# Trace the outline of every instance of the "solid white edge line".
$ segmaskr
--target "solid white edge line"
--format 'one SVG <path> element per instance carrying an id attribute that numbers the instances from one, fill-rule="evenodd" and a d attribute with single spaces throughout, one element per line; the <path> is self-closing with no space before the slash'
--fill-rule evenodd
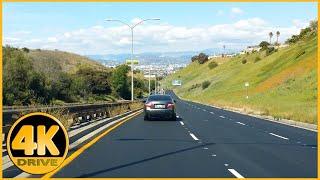
<path id="1" fill-rule="evenodd" d="M 189 133 L 192 138 L 197 141 L 199 140 L 193 133 Z"/>
<path id="2" fill-rule="evenodd" d="M 232 112 L 239 114 L 245 115 L 251 117 L 257 118 L 263 120 L 269 121 L 273 123 L 283 124 L 284 125 L 297 128 L 306 130 L 318 133 L 318 129 L 316 129 L 300 126 L 296 124 L 287 123 L 285 122 L 277 121 L 256 115 L 250 114 L 248 114 L 234 110 L 229 109 L 225 109 L 220 107 L 208 104 L 201 103 L 196 101 L 188 100 L 177 95 L 177 97 L 184 101 L 188 101 L 194 103 L 198 103 L 204 105 L 205 105 L 212 108 L 221 109 L 225 111 Z"/>
<path id="3" fill-rule="evenodd" d="M 289 138 L 284 137 L 273 133 L 269 133 L 269 134 L 277 137 L 280 138 L 287 140 L 289 140 Z"/>
<path id="4" fill-rule="evenodd" d="M 181 120 L 180 123 L 181 125 L 185 125 L 184 124 Z"/>
<path id="5" fill-rule="evenodd" d="M 234 169 L 228 169 L 235 177 L 240 178 L 245 178 L 243 176 Z"/>

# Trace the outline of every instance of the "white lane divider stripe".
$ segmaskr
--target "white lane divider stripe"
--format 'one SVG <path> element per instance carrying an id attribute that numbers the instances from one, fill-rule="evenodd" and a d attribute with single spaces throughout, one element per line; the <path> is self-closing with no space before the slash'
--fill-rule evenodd
<path id="1" fill-rule="evenodd" d="M 233 169 L 228 169 L 235 177 L 240 178 L 244 178 L 242 175 L 235 170 Z"/>
<path id="2" fill-rule="evenodd" d="M 185 125 L 184 124 L 181 120 L 180 123 L 181 125 Z"/>
<path id="3" fill-rule="evenodd" d="M 214 112 L 209 112 L 212 114 L 214 114 Z"/>
<path id="4" fill-rule="evenodd" d="M 239 122 L 235 122 L 242 125 L 246 125 L 246 124 Z"/>
<path id="5" fill-rule="evenodd" d="M 269 133 L 269 134 L 277 137 L 280 138 L 287 140 L 289 140 L 289 138 L 284 137 L 273 133 Z"/>
<path id="6" fill-rule="evenodd" d="M 192 138 L 197 141 L 199 140 L 193 133 L 189 133 Z"/>
<path id="7" fill-rule="evenodd" d="M 225 118 L 224 116 L 220 116 L 218 117 Z"/>

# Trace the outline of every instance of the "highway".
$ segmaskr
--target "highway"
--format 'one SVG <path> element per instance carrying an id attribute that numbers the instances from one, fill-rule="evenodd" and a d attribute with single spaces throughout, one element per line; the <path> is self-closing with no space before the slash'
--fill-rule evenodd
<path id="1" fill-rule="evenodd" d="M 177 121 L 144 121 L 142 113 L 125 122 L 114 129 L 100 139 L 52 176 L 53 177 L 233 177 L 317 177 L 317 133 L 312 131 L 302 129 L 232 112 L 178 99 L 173 93 L 172 95 L 176 100 L 177 113 L 179 117 Z"/>

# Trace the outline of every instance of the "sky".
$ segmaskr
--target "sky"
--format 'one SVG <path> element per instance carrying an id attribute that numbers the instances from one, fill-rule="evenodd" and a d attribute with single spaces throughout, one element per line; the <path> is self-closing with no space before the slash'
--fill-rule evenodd
<path id="1" fill-rule="evenodd" d="M 8 2 L 3 4 L 3 45 L 10 45 L 16 47 L 27 47 L 33 49 L 56 49 L 86 55 L 131 53 L 131 32 L 128 27 L 118 22 L 109 22 L 104 19 L 117 19 L 133 25 L 143 19 L 154 18 L 160 18 L 160 21 L 147 21 L 134 28 L 134 53 L 153 52 L 198 51 L 203 49 L 222 48 L 224 44 L 227 49 L 240 49 L 250 45 L 255 45 L 264 40 L 269 41 L 268 33 L 280 31 L 279 41 L 283 42 L 292 35 L 299 33 L 300 29 L 308 26 L 310 20 L 317 19 L 317 3 L 313 2 L 293 3 L 235 3 L 231 2 L 193 3 L 115 3 L 108 2 L 91 3 L 26 3 Z M 271 41 L 277 40 L 275 35 Z"/>

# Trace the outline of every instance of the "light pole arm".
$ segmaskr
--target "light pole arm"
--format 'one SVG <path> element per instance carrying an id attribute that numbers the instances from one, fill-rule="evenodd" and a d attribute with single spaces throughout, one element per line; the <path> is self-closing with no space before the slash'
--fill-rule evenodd
<path id="1" fill-rule="evenodd" d="M 153 20 L 161 20 L 159 19 L 146 19 L 142 20 L 131 27 L 134 28 L 142 23 L 146 21 Z"/>
<path id="2" fill-rule="evenodd" d="M 110 20 L 108 19 L 105 21 L 112 21 L 121 23 L 127 26 L 131 29 L 134 28 L 132 27 L 127 23 L 124 22 L 120 20 L 112 20 L 114 19 Z"/>

